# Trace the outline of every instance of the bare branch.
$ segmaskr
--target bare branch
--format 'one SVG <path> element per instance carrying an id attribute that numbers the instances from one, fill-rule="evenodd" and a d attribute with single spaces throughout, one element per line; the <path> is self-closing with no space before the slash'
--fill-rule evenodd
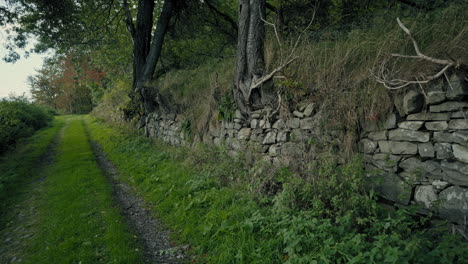
<path id="1" fill-rule="evenodd" d="M 128 3 L 128 1 L 127 0 L 123 0 L 122 3 L 123 8 L 125 9 L 126 21 L 127 28 L 130 33 L 132 37 L 132 39 L 134 38 L 136 33 L 135 28 L 133 21 L 133 17 L 132 17 Z"/>
<path id="2" fill-rule="evenodd" d="M 254 85 L 252 85 L 250 90 L 252 91 L 252 90 L 257 88 L 261 86 L 264 83 L 268 81 L 273 78 L 274 75 L 279 72 L 297 59 L 300 57 L 294 57 L 294 58 L 281 65 L 268 74 L 269 75 L 264 76 L 256 81 Z M 249 94 L 250 96 L 250 93 Z"/>
<path id="3" fill-rule="evenodd" d="M 404 58 L 409 59 L 415 59 L 424 60 L 433 63 L 438 64 L 445 65 L 441 70 L 432 76 L 428 76 L 420 80 L 417 77 L 416 80 L 407 80 L 391 78 L 389 77 L 392 71 L 388 69 L 387 64 L 389 59 L 388 58 L 382 61 L 378 70 L 373 72 L 372 74 L 376 81 L 383 84 L 387 89 L 393 90 L 400 89 L 412 84 L 424 84 L 436 79 L 444 75 L 446 71 L 450 68 L 455 66 L 456 62 L 453 60 L 444 60 L 433 58 L 423 54 L 420 50 L 418 45 L 416 41 L 412 35 L 409 29 L 403 24 L 399 18 L 397 18 L 397 22 L 399 26 L 409 37 L 413 43 L 414 48 L 417 55 L 411 55 L 391 54 L 392 57 Z"/>

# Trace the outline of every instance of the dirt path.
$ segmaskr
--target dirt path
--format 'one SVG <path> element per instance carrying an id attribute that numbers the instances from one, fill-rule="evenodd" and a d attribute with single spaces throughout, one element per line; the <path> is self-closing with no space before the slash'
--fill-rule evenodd
<path id="1" fill-rule="evenodd" d="M 129 186 L 119 180 L 117 169 L 109 160 L 99 144 L 91 140 L 88 133 L 89 141 L 91 145 L 97 161 L 100 167 L 108 179 L 113 188 L 115 199 L 121 208 L 127 223 L 137 236 L 144 249 L 144 259 L 145 263 L 156 263 L 160 264 L 169 263 L 179 263 L 184 262 L 184 251 L 187 246 L 177 247 L 172 246 L 169 237 L 169 232 L 157 219 L 153 217 L 143 199 L 139 198 Z"/>

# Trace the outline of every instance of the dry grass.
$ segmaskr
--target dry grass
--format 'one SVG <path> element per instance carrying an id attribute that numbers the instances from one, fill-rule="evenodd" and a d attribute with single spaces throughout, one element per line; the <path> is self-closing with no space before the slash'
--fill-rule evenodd
<path id="1" fill-rule="evenodd" d="M 300 58 L 281 73 L 288 78 L 302 85 L 286 91 L 290 95 L 292 107 L 301 100 L 319 102 L 326 111 L 324 125 L 345 128 L 349 131 L 355 130 L 359 119 L 378 114 L 382 117 L 392 106 L 391 94 L 371 77 L 371 70 L 381 62 L 384 57 L 391 53 L 414 54 L 412 43 L 396 23 L 396 17 L 400 16 L 402 20 L 411 31 L 418 42 L 423 53 L 438 58 L 454 58 L 466 64 L 468 60 L 468 14 L 466 7 L 456 5 L 445 9 L 423 14 L 408 16 L 403 14 L 387 13 L 383 16 L 378 15 L 367 27 L 344 33 L 330 31 L 321 34 L 320 41 L 304 38 L 294 52 Z M 212 104 L 215 87 L 219 87 L 221 94 L 230 94 L 233 84 L 235 69 L 235 59 L 204 64 L 196 69 L 172 71 L 157 82 L 165 93 L 170 93 L 176 101 L 183 104 L 185 117 L 192 121 L 193 127 L 199 131 L 203 128 L 207 118 L 214 118 L 217 114 L 209 114 L 217 109 Z M 433 74 L 438 68 L 418 60 L 397 60 L 395 64 L 397 76 L 411 79 L 417 76 Z M 268 68 L 272 69 L 279 64 L 279 48 L 272 34 L 266 44 L 266 57 Z M 288 54 L 288 43 L 283 43 L 284 53 Z"/>

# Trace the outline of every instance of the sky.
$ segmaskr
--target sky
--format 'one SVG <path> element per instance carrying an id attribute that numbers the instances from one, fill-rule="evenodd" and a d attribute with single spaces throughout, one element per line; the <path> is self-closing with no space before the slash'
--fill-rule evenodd
<path id="1" fill-rule="evenodd" d="M 7 63 L 1 60 L 4 56 L 6 51 L 5 52 L 4 44 L 6 40 L 6 36 L 5 29 L 0 27 L 0 94 L 0 98 L 4 98 L 13 93 L 16 95 L 21 95 L 24 93 L 30 98 L 30 89 L 27 83 L 27 78 L 29 75 L 33 75 L 37 72 L 35 70 L 41 68 L 43 59 L 45 55 L 32 54 L 27 58 L 22 57 L 20 60 L 15 63 Z"/>

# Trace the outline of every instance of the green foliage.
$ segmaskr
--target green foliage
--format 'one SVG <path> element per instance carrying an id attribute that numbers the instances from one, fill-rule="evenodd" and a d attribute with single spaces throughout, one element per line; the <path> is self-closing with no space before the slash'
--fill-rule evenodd
<path id="1" fill-rule="evenodd" d="M 14 97 L 12 98 L 0 100 L 0 153 L 6 150 L 17 142 L 20 138 L 24 138 L 32 135 L 37 130 L 48 125 L 53 116 L 53 111 L 45 107 L 31 103 L 24 98 L 20 97 Z"/>
<path id="2" fill-rule="evenodd" d="M 268 167 L 257 174 L 257 168 L 249 169 L 242 160 L 230 158 L 221 150 L 204 147 L 191 150 L 171 147 L 157 141 L 153 144 L 147 139 L 126 134 L 88 119 L 92 138 L 102 144 L 110 159 L 117 165 L 123 180 L 133 185 L 154 207 L 155 212 L 165 220 L 176 232 L 175 236 L 183 243 L 190 243 L 200 263 L 441 263 L 466 262 L 468 245 L 458 238 L 450 236 L 446 230 L 426 230 L 427 219 L 413 218 L 413 214 L 405 209 L 394 212 L 381 208 L 374 199 L 373 194 L 365 192 L 364 177 L 360 161 L 356 160 L 348 165 L 338 167 L 324 160 L 317 162 L 314 169 L 302 178 L 285 168 L 272 176 Z M 266 182 L 275 182 L 277 187 L 275 192 L 258 191 L 257 185 L 267 186 Z"/>
<path id="3" fill-rule="evenodd" d="M 227 95 L 223 95 L 225 96 L 222 96 L 220 102 L 218 106 L 218 120 L 223 120 L 228 122 L 232 122 L 234 120 L 235 116 L 235 112 L 237 108 L 234 100 L 231 96 Z"/>

